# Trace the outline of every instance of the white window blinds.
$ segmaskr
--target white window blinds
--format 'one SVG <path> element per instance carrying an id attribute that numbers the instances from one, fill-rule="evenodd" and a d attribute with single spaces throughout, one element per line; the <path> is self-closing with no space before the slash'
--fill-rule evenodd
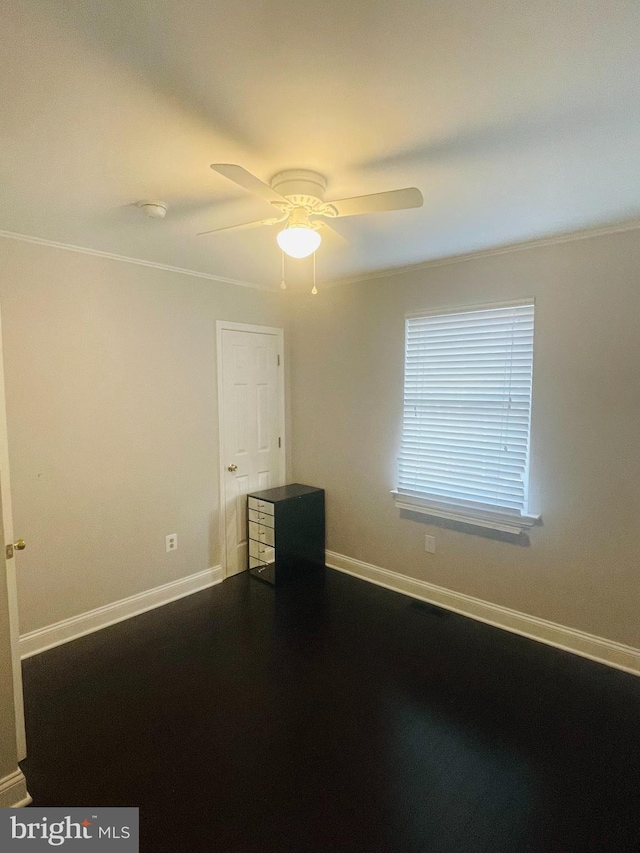
<path id="1" fill-rule="evenodd" d="M 406 321 L 405 380 L 402 444 L 399 466 L 399 493 L 427 499 L 440 504 L 526 515 L 533 352 L 534 304 L 516 304 L 478 310 L 463 310 L 409 317 Z"/>

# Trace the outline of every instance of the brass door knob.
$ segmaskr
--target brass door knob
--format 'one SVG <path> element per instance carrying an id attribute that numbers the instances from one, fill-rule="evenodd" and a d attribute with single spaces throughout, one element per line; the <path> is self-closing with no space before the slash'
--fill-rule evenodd
<path id="1" fill-rule="evenodd" d="M 6 545 L 5 552 L 6 559 L 12 559 L 14 555 L 14 550 L 23 551 L 26 547 L 26 542 L 22 539 L 18 539 L 15 543 Z"/>
<path id="2" fill-rule="evenodd" d="M 235 472 L 237 469 L 237 465 L 236 465 L 232 463 L 228 467 L 228 471 L 231 472 Z"/>

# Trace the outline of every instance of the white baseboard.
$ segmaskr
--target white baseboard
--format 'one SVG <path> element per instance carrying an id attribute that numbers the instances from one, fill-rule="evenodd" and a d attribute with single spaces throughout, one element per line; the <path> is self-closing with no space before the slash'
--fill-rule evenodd
<path id="1" fill-rule="evenodd" d="M 570 652 L 636 675 L 640 675 L 640 650 L 626 645 L 561 625 L 464 594 L 394 572 L 330 551 L 326 551 L 326 565 L 332 568 L 397 592 L 405 594 L 491 625 Z"/>
<path id="2" fill-rule="evenodd" d="M 31 803 L 32 799 L 27 790 L 26 784 L 26 780 L 20 769 L 16 769 L 14 772 L 0 779 L 0 808 L 14 808 L 25 807 Z"/>
<path id="3" fill-rule="evenodd" d="M 217 566 L 95 609 L 20 636 L 19 644 L 21 658 L 24 659 L 106 627 L 207 588 L 221 582 L 224 578 L 222 566 Z"/>

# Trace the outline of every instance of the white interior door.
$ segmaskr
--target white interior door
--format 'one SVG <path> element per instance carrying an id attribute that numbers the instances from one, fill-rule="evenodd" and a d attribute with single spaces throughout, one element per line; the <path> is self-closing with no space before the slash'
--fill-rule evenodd
<path id="1" fill-rule="evenodd" d="M 16 574 L 16 556 L 6 560 L 4 541 L 0 541 L 2 548 L 0 552 L 0 566 L 6 570 L 9 612 L 9 624 L 13 669 L 13 679 L 18 762 L 26 758 L 26 745 L 21 662 L 19 644 L 19 628 Z M 5 397 L 4 372 L 2 352 L 2 340 L 0 327 L 0 467 L 1 517 L 5 543 L 13 543 L 14 539 L 10 482 Z"/>
<path id="2" fill-rule="evenodd" d="M 226 577 L 247 570 L 246 495 L 250 492 L 285 484 L 284 426 L 283 333 L 280 329 L 217 322 L 221 465 L 221 505 L 223 522 Z"/>

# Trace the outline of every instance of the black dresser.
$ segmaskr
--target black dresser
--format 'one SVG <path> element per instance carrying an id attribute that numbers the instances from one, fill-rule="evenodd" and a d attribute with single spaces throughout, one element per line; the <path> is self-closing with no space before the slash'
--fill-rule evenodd
<path id="1" fill-rule="evenodd" d="M 312 567 L 325 565 L 325 509 L 324 490 L 301 484 L 292 484 L 248 494 L 248 516 L 249 570 L 252 575 L 275 585 L 279 585 L 300 575 Z"/>

